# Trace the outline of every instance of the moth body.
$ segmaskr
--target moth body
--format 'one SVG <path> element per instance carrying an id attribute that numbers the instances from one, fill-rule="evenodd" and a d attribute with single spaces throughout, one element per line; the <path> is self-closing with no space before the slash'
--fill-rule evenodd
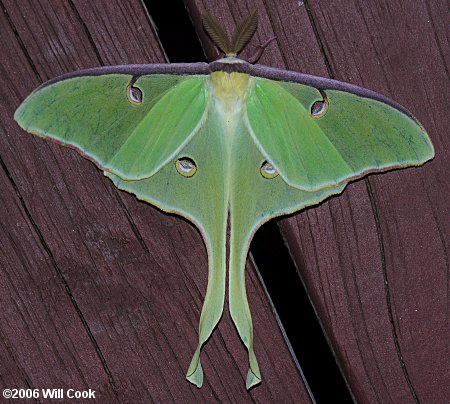
<path id="1" fill-rule="evenodd" d="M 251 81 L 249 75 L 244 73 L 234 72 L 229 73 L 221 71 L 211 73 L 209 77 L 209 85 L 211 96 L 210 100 L 214 105 L 214 110 L 221 118 L 227 130 L 230 134 L 234 131 L 237 120 L 242 116 L 244 106 L 247 92 Z"/>

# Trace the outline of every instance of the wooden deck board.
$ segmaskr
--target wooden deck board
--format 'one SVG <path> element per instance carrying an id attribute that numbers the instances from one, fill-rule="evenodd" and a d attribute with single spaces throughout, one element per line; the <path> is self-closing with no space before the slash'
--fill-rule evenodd
<path id="1" fill-rule="evenodd" d="M 448 380 L 449 358 L 449 277 L 448 252 L 450 229 L 448 199 L 450 192 L 449 182 L 438 178 L 449 170 L 448 147 L 450 127 L 448 114 L 449 100 L 441 97 L 450 90 L 445 61 L 441 59 L 425 3 L 410 5 L 400 2 L 336 2 L 325 5 L 312 2 L 310 7 L 334 77 L 373 89 L 389 96 L 401 103 L 417 117 L 429 132 L 436 148 L 436 159 L 424 167 L 398 171 L 377 176 L 350 185 L 341 198 L 334 198 L 317 209 L 305 212 L 304 218 L 297 216 L 282 224 L 297 262 L 301 262 L 303 276 L 314 299 L 316 308 L 358 402 L 446 402 L 450 396 Z M 323 289 L 325 279 L 332 288 Z M 437 31 L 442 32 L 444 27 L 441 23 Z"/>
<path id="2" fill-rule="evenodd" d="M 19 130 L 11 117 L 15 108 L 41 81 L 78 68 L 108 64 L 164 61 L 162 51 L 139 2 L 88 2 L 22 1 L 18 9 L 16 2 L 3 0 L 0 15 L 0 83 L 0 188 L 0 227 L 1 305 L 0 384 L 2 388 L 37 387 L 92 388 L 99 392 L 99 401 L 188 402 L 237 401 L 246 402 L 309 402 L 306 393 L 254 271 L 249 267 L 247 281 L 255 327 L 255 345 L 265 381 L 247 395 L 244 388 L 246 356 L 227 314 L 206 347 L 203 357 L 206 379 L 201 391 L 184 382 L 184 374 L 196 343 L 197 324 L 206 284 L 206 253 L 199 233 L 180 218 L 170 217 L 114 188 L 93 165 L 71 151 L 37 140 Z M 443 403 L 450 397 L 449 366 L 449 183 L 445 173 L 449 173 L 449 51 L 446 1 L 416 2 L 414 6 L 396 1 L 282 1 L 270 3 L 253 1 L 235 3 L 230 1 L 188 2 L 191 15 L 196 23 L 205 3 L 229 28 L 254 5 L 258 7 L 261 23 L 253 45 L 275 35 L 277 40 L 266 49 L 260 63 L 349 81 L 386 94 L 407 107 L 427 128 L 436 148 L 436 159 L 425 166 L 378 175 L 351 184 L 342 195 L 280 222 L 285 238 L 355 399 L 360 403 Z"/>

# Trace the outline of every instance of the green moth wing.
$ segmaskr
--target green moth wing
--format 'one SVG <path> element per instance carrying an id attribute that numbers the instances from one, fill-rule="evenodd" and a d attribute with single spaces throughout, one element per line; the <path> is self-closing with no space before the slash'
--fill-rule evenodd
<path id="1" fill-rule="evenodd" d="M 256 78 L 254 88 L 249 94 L 247 102 L 248 125 L 254 140 L 262 152 L 289 184 L 300 189 L 311 191 L 334 186 L 350 181 L 372 172 L 413 165 L 419 165 L 434 156 L 433 146 L 422 126 L 411 116 L 394 106 L 373 98 L 337 89 L 319 89 L 299 83 L 287 82 L 277 82 L 262 78 Z M 273 136 L 278 132 L 283 136 Z"/>
<path id="2" fill-rule="evenodd" d="M 24 129 L 37 135 L 57 141 L 77 149 L 86 157 L 92 160 L 101 168 L 125 179 L 132 180 L 149 177 L 161 168 L 196 132 L 201 124 L 207 101 L 203 76 L 193 76 L 169 74 L 154 74 L 135 77 L 132 67 L 114 71 L 107 68 L 101 75 L 90 73 L 99 73 L 98 69 L 85 71 L 82 76 L 74 75 L 62 78 L 42 86 L 25 100 L 15 113 L 15 119 Z M 148 128 L 152 128 L 153 136 L 148 136 Z"/>
<path id="3" fill-rule="evenodd" d="M 371 172 L 422 164 L 434 155 L 433 147 L 424 129 L 406 110 L 379 94 L 331 80 L 246 63 L 239 59 L 229 56 L 212 64 L 137 65 L 83 70 L 46 83 L 30 95 L 16 111 L 15 118 L 24 130 L 73 148 L 96 163 L 118 188 L 127 191 L 167 212 L 180 214 L 194 223 L 203 235 L 208 253 L 208 285 L 200 318 L 198 343 L 187 373 L 187 380 L 200 387 L 204 381 L 199 352 L 222 316 L 227 268 L 229 273 L 229 303 L 231 316 L 248 351 L 249 368 L 246 385 L 249 389 L 262 380 L 254 349 L 252 321 L 245 288 L 245 263 L 251 238 L 260 225 L 272 218 L 317 204 L 330 196 L 341 193 L 348 182 Z M 229 224 L 229 253 L 227 261 L 227 228 Z"/>

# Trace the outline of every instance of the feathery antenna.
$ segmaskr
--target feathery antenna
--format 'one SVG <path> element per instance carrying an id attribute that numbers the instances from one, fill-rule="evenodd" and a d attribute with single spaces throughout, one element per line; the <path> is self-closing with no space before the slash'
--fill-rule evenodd
<path id="1" fill-rule="evenodd" d="M 231 49 L 234 54 L 238 54 L 246 44 L 250 40 L 254 34 L 257 28 L 258 22 L 257 10 L 255 8 L 250 14 L 242 19 L 239 23 L 236 29 L 231 42 Z"/>
<path id="2" fill-rule="evenodd" d="M 202 17 L 203 25 L 207 33 L 218 48 L 224 52 L 226 56 L 236 56 L 242 49 L 255 33 L 258 22 L 257 10 L 255 9 L 240 21 L 230 42 L 230 39 L 218 22 L 209 12 L 205 12 Z"/>
<path id="3" fill-rule="evenodd" d="M 218 22 L 212 16 L 209 12 L 205 12 L 202 17 L 203 25 L 206 31 L 212 40 L 218 48 L 228 55 L 231 51 L 231 47 L 229 38 Z"/>

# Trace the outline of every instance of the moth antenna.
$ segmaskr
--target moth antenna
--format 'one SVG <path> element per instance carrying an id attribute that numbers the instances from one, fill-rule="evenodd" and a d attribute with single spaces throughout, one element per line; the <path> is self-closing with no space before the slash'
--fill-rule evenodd
<path id="1" fill-rule="evenodd" d="M 232 38 L 231 45 L 231 52 L 235 55 L 239 53 L 246 44 L 252 37 L 257 29 L 258 21 L 257 9 L 253 9 L 249 14 L 240 21 L 238 25 Z"/>
<path id="2" fill-rule="evenodd" d="M 231 54 L 231 48 L 230 41 L 228 36 L 222 28 L 218 21 L 213 18 L 210 13 L 206 12 L 202 16 L 202 20 L 205 31 L 207 32 L 211 39 L 217 47 L 227 55 Z"/>

